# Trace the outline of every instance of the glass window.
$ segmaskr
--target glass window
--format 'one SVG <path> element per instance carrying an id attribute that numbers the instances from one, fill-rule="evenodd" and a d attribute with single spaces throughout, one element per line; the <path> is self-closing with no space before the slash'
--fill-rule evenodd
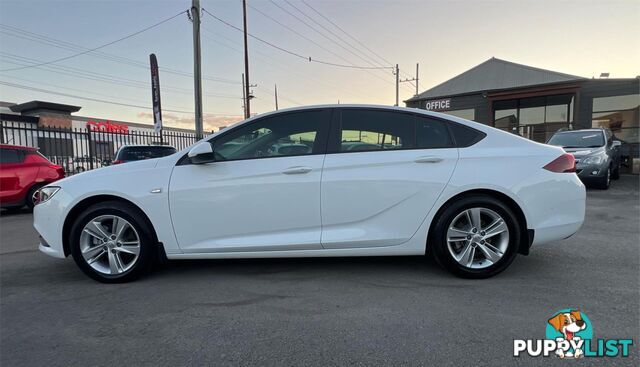
<path id="1" fill-rule="evenodd" d="M 452 147 L 453 143 L 447 127 L 443 121 L 422 117 L 417 117 L 416 138 L 416 147 L 420 149 L 447 148 Z"/>
<path id="2" fill-rule="evenodd" d="M 392 150 L 397 149 L 408 149 L 413 148 L 413 144 L 415 133 L 415 128 L 414 117 L 410 114 L 382 111 L 351 109 L 344 109 L 342 113 L 340 148 L 340 152 L 359 151 Z"/>
<path id="3" fill-rule="evenodd" d="M 466 126 L 456 123 L 449 123 L 449 127 L 453 135 L 457 147 L 468 147 L 478 142 L 484 138 L 486 134 L 482 132 Z"/>
<path id="4" fill-rule="evenodd" d="M 592 127 L 602 127 L 610 129 L 617 138 L 625 142 L 636 144 L 640 142 L 639 130 L 640 126 L 640 94 L 633 94 L 631 95 L 626 95 L 598 98 L 594 98 L 593 101 Z"/>
<path id="5" fill-rule="evenodd" d="M 495 127 L 504 129 L 509 130 L 517 126 L 517 100 L 507 100 L 503 101 L 497 101 L 493 103 L 494 111 L 494 123 Z"/>
<path id="6" fill-rule="evenodd" d="M 572 120 L 573 101 L 574 97 L 571 93 L 570 94 L 556 95 L 536 97 L 497 101 L 493 103 L 494 111 L 494 126 L 501 129 L 512 132 L 535 141 L 544 142 L 554 133 L 561 128 L 567 128 Z"/>
<path id="7" fill-rule="evenodd" d="M 0 164 L 5 164 L 18 163 L 22 162 L 24 156 L 21 151 L 20 151 L 16 149 L 0 149 Z"/>
<path id="8" fill-rule="evenodd" d="M 322 147 L 315 147 L 320 131 L 326 131 L 331 114 L 330 110 L 289 113 L 266 118 L 242 127 L 225 135 L 214 141 L 214 153 L 218 161 L 284 156 L 291 156 L 312 154 L 315 150 Z"/>
<path id="9" fill-rule="evenodd" d="M 603 132 L 599 131 L 577 131 L 570 131 L 557 133 L 551 137 L 547 144 L 568 148 L 576 148 L 599 147 L 606 145 Z"/>
<path id="10" fill-rule="evenodd" d="M 475 109 L 463 109 L 459 110 L 441 111 L 443 113 L 457 117 L 469 120 L 474 120 L 475 118 Z"/>
<path id="11" fill-rule="evenodd" d="M 174 147 L 164 146 L 143 146 L 139 147 L 125 147 L 121 150 L 116 159 L 124 161 L 133 161 L 149 159 L 154 158 L 158 158 L 170 155 L 176 152 L 176 150 Z M 89 162 L 89 158 L 81 158 L 79 159 L 85 162 Z"/>

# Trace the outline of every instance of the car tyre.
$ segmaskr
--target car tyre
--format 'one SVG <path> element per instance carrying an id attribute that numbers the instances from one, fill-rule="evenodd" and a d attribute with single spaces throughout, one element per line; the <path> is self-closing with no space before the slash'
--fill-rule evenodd
<path id="1" fill-rule="evenodd" d="M 606 190 L 609 189 L 612 177 L 612 170 L 610 166 L 607 170 L 606 174 L 602 177 L 597 179 L 595 183 L 595 187 L 602 190 Z"/>
<path id="2" fill-rule="evenodd" d="M 616 180 L 618 180 L 620 177 L 620 163 L 618 163 L 615 168 L 612 172 L 611 175 L 611 179 Z"/>
<path id="3" fill-rule="evenodd" d="M 506 269 L 516 257 L 521 239 L 520 235 L 521 231 L 519 222 L 509 207 L 499 200 L 487 195 L 475 195 L 464 197 L 448 205 L 436 219 L 428 245 L 431 249 L 433 256 L 439 265 L 458 277 L 474 279 L 488 278 L 498 274 Z M 470 213 L 475 218 L 476 209 L 480 214 L 480 231 L 472 232 L 474 220 L 465 214 Z M 471 264 L 463 264 L 455 257 L 462 255 L 467 248 L 470 254 Z M 457 233 L 465 236 L 463 241 L 450 241 Z M 492 228 L 503 231 L 496 235 L 491 232 Z M 490 227 L 491 224 L 500 223 L 499 219 L 503 222 L 497 227 Z M 458 228 L 463 228 L 467 233 L 459 233 Z M 456 252 L 456 248 L 460 248 L 460 252 Z M 483 227 L 487 229 L 486 236 Z M 486 254 L 491 254 L 491 260 Z M 453 227 L 456 231 L 449 231 Z"/>
<path id="4" fill-rule="evenodd" d="M 79 215 L 72 226 L 70 234 L 70 251 L 74 260 L 79 268 L 89 277 L 102 283 L 123 283 L 135 280 L 149 271 L 157 258 L 157 241 L 151 225 L 142 211 L 131 205 L 117 201 L 107 201 L 92 205 Z M 116 237 L 116 232 L 120 232 L 123 237 Z M 110 217 L 112 225 L 108 225 Z M 101 227 L 95 226 L 97 222 Z M 138 247 L 133 243 L 137 241 Z"/>

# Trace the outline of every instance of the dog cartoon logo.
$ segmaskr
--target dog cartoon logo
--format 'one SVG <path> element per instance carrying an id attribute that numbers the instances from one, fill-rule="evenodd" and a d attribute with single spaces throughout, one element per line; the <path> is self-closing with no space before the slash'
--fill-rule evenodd
<path id="1" fill-rule="evenodd" d="M 580 358 L 584 357 L 584 352 L 583 348 L 585 339 L 592 339 L 591 326 L 588 318 L 584 314 L 577 310 L 566 309 L 560 311 L 548 320 L 547 331 L 547 339 L 554 339 L 558 342 L 568 342 L 571 347 L 566 350 L 560 348 L 556 350 L 556 355 L 561 358 Z"/>

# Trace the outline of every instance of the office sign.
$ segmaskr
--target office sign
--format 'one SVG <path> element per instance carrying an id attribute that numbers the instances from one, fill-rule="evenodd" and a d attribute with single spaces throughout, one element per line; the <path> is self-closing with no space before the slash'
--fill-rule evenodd
<path id="1" fill-rule="evenodd" d="M 446 99 L 427 101 L 425 107 L 426 110 L 441 111 L 450 109 L 450 105 L 451 99 L 449 98 L 450 99 Z"/>

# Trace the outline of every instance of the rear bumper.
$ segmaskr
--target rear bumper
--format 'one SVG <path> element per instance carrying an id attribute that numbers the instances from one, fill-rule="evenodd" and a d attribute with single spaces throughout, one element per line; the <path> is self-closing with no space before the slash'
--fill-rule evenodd
<path id="1" fill-rule="evenodd" d="M 555 173 L 544 171 L 529 180 L 516 190 L 523 203 L 523 208 L 526 212 L 527 226 L 530 234 L 534 233 L 531 245 L 536 245 L 564 239 L 576 233 L 584 222 L 586 202 L 586 188 L 577 175 L 568 173 Z"/>

